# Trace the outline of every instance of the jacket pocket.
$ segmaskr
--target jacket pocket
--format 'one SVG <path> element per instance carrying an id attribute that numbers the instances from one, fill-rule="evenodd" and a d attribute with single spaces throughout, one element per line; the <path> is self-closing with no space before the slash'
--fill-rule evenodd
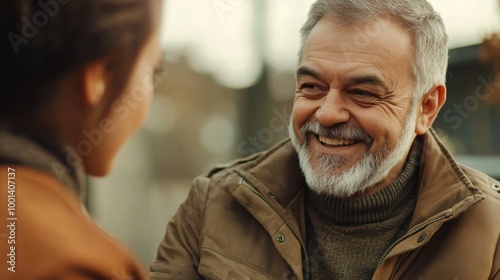
<path id="1" fill-rule="evenodd" d="M 205 247 L 202 247 L 201 256 L 198 271 L 202 276 L 212 280 L 266 280 L 270 279 L 277 280 L 281 280 L 286 278 L 265 271 L 255 265 L 248 263 L 244 260 L 222 254 L 213 249 Z"/>

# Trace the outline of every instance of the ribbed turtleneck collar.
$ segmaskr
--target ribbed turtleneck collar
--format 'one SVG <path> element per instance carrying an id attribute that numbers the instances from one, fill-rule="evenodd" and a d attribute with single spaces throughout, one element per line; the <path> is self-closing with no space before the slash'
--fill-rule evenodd
<path id="1" fill-rule="evenodd" d="M 84 172 L 81 164 L 81 158 L 68 146 L 60 142 L 43 132 L 31 127 L 19 126 L 14 127 L 0 127 L 0 164 L 14 164 L 29 167 L 43 171 L 55 177 L 59 182 L 67 187 L 80 198 L 83 199 L 84 189 Z"/>
<path id="2" fill-rule="evenodd" d="M 374 223 L 386 220 L 396 215 L 398 210 L 412 192 L 417 188 L 418 182 L 418 174 L 421 152 L 421 146 L 418 141 L 414 141 L 406 162 L 400 175 L 389 185 L 385 188 L 373 194 L 366 196 L 354 198 L 339 198 L 322 194 L 318 194 L 307 188 L 307 200 L 309 207 L 313 207 L 318 211 L 336 223 L 343 224 L 361 224 Z"/>

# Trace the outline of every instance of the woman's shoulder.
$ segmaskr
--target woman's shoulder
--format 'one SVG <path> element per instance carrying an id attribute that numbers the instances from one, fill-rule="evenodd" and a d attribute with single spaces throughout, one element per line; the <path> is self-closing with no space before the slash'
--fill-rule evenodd
<path id="1" fill-rule="evenodd" d="M 143 269 L 128 250 L 97 226 L 87 214 L 76 195 L 50 175 L 40 171 L 28 168 L 15 168 L 15 178 L 10 186 L 16 186 L 9 198 L 9 184 L 2 191 L 1 200 L 11 201 L 12 216 L 8 212 L 2 213 L 3 221 L 13 222 L 12 230 L 8 229 L 7 237 L 13 236 L 15 257 L 15 264 L 19 269 L 14 279 L 26 279 L 19 276 L 40 275 L 46 275 L 51 279 L 72 279 L 73 273 L 92 275 L 88 278 L 119 278 L 127 275 L 141 279 L 144 274 Z M 6 168 L 0 166 L 0 173 L 1 181 L 9 181 L 8 174 L 2 171 Z M 3 178 L 6 174 L 7 180 Z"/>

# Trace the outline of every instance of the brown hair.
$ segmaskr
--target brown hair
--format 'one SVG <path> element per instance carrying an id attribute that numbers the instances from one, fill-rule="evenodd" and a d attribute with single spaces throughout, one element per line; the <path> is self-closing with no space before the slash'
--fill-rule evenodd
<path id="1" fill-rule="evenodd" d="M 153 29 L 155 18 L 153 3 L 159 0 L 5 0 L 0 3 L 0 74 L 0 117 L 14 113 L 27 114 L 43 107 L 44 102 L 50 99 L 55 87 L 64 76 L 78 70 L 95 61 L 103 58 L 107 59 L 111 83 L 108 87 L 116 94 L 122 91 L 138 53 Z"/>

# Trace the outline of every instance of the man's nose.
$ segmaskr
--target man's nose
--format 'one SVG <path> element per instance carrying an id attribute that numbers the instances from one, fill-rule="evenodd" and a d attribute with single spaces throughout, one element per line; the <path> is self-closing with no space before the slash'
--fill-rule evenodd
<path id="1" fill-rule="evenodd" d="M 341 123 L 347 123 L 350 119 L 350 113 L 348 109 L 348 101 L 344 95 L 339 91 L 332 88 L 323 99 L 322 103 L 316 112 L 316 117 L 320 124 L 325 127 L 329 127 Z"/>

